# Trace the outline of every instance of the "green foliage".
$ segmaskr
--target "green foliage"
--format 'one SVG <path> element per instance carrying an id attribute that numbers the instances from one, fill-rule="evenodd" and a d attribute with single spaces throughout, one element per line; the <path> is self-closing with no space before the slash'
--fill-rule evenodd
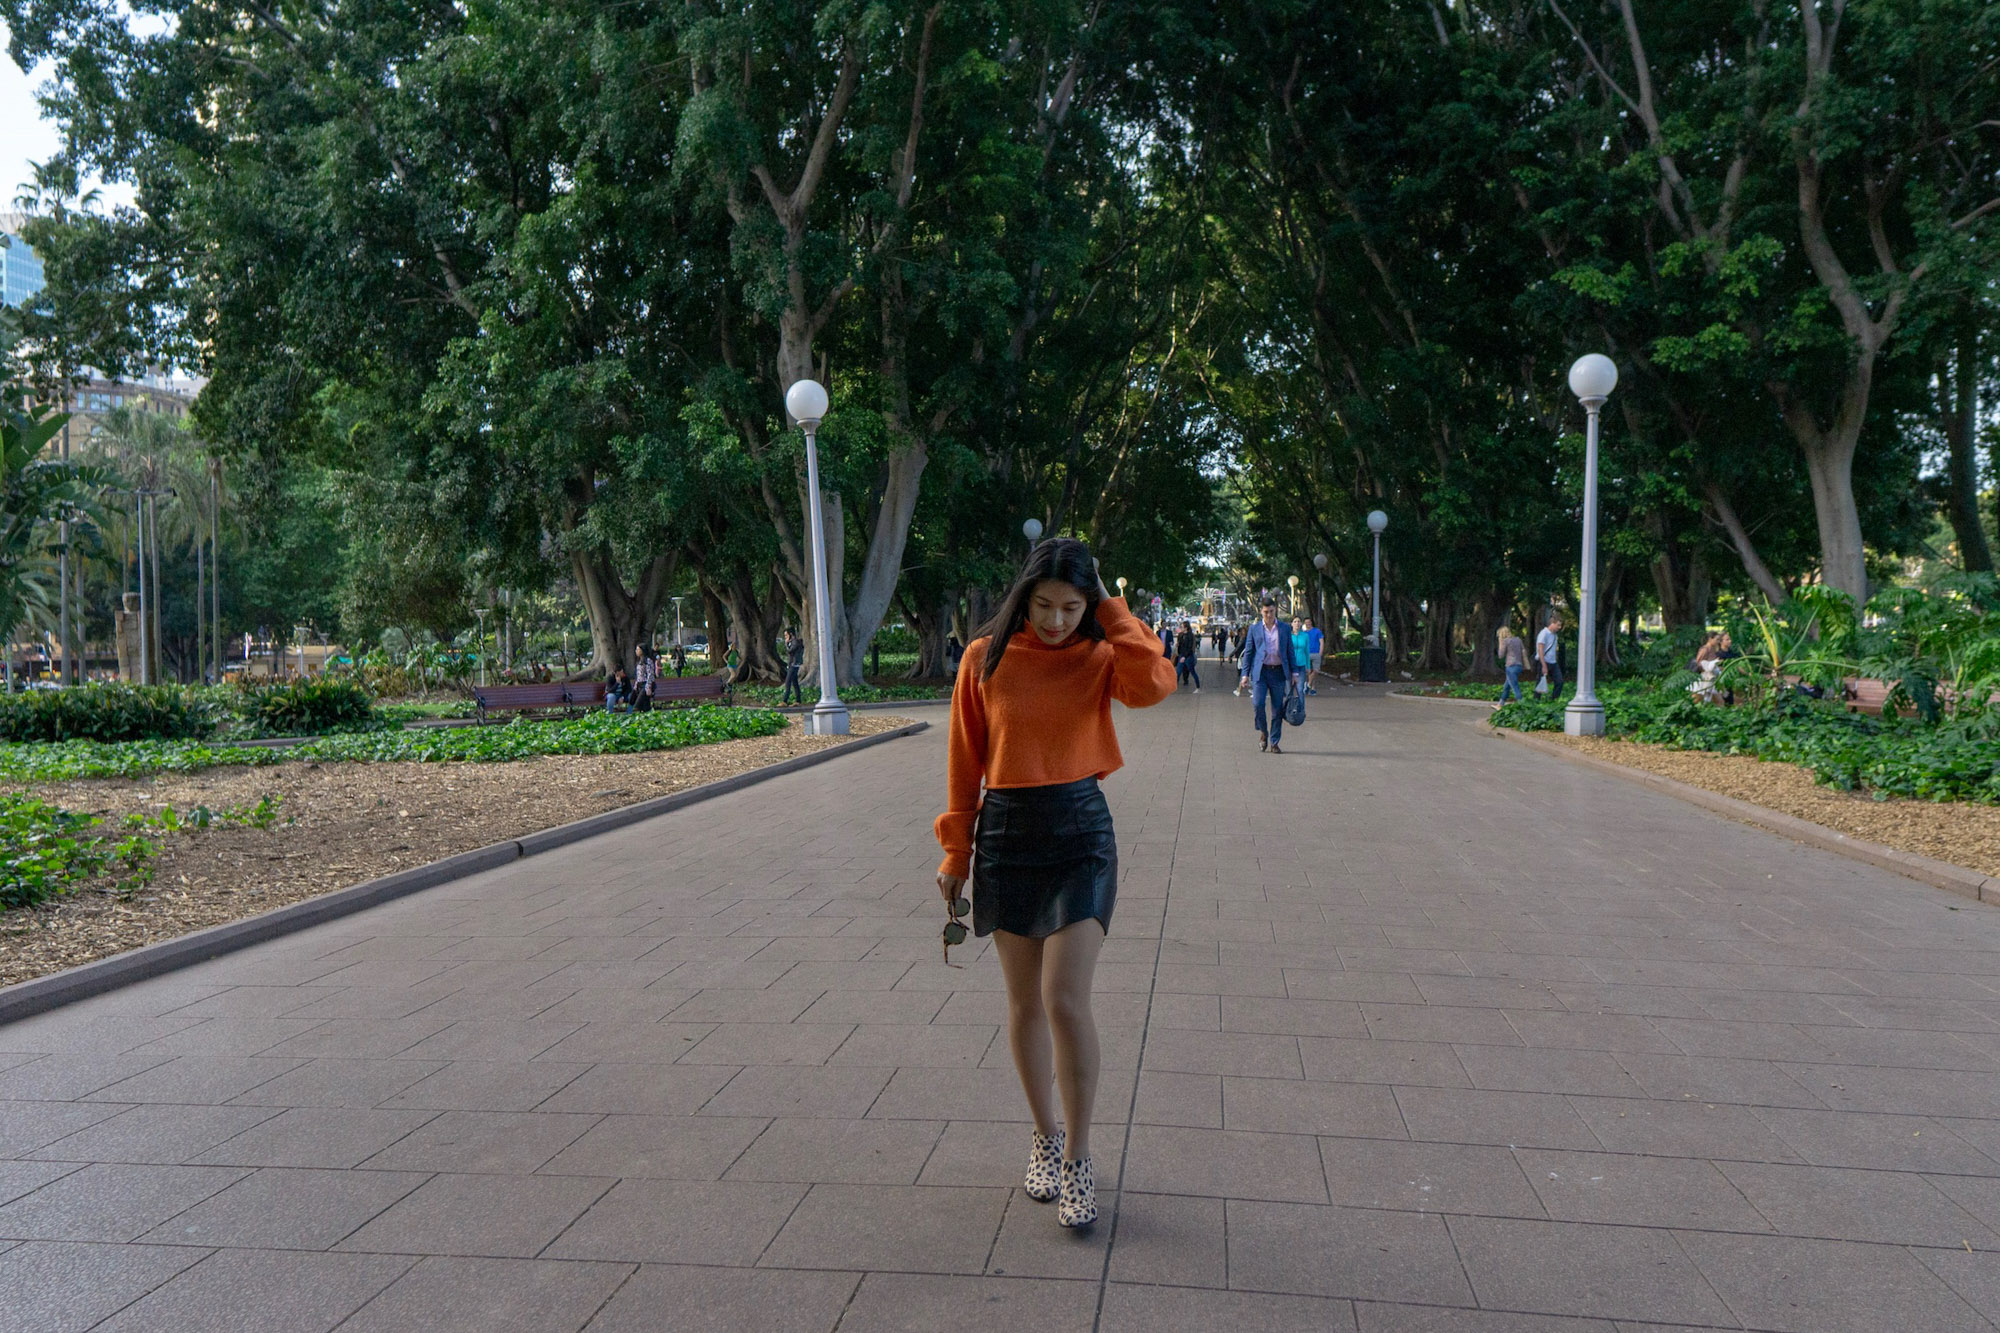
<path id="1" fill-rule="evenodd" d="M 438 762 L 500 762 L 552 754 L 613 754 L 663 750 L 773 734 L 787 727 L 784 716 L 770 711 L 708 705 L 689 709 L 660 709 L 645 713 L 618 716 L 596 711 L 576 720 L 541 722 L 521 718 L 502 726 L 430 729 L 328 737 L 309 742 L 289 752 L 287 757 L 303 759 Z"/>
<path id="2" fill-rule="evenodd" d="M 215 731 L 220 710 L 178 685 L 140 686 L 121 683 L 94 683 L 77 687 L 32 690 L 0 696 L 0 741 L 21 743 L 81 740 L 108 742 L 203 738 Z"/>
<path id="3" fill-rule="evenodd" d="M 265 685 L 244 685 L 241 713 L 261 733 L 276 736 L 318 736 L 336 732 L 368 729 L 380 725 L 369 690 L 351 676 L 326 674 Z"/>
<path id="4" fill-rule="evenodd" d="M 783 715 L 763 710 L 706 706 L 630 715 L 591 714 L 577 720 L 541 722 L 520 719 L 499 727 L 441 728 L 327 736 L 286 748 L 161 741 L 109 744 L 87 741 L 0 746 L 0 782 L 48 782 L 105 777 L 129 777 L 164 771 L 191 771 L 225 765 L 259 766 L 298 760 L 400 762 L 502 762 L 541 755 L 635 753 L 774 734 L 788 725 Z"/>
<path id="5" fill-rule="evenodd" d="M 26 794 L 0 792 L 0 908 L 10 909 L 40 904 L 118 866 L 128 873 L 127 885 L 143 882 L 144 863 L 156 848 L 149 840 L 137 836 L 114 840 L 90 833 L 102 822 L 95 816 L 72 812 Z"/>

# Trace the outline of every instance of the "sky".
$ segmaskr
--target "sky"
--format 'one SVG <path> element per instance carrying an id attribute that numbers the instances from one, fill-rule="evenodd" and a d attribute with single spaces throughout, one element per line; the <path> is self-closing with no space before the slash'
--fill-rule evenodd
<path id="1" fill-rule="evenodd" d="M 46 65 L 32 77 L 20 69 L 4 51 L 9 30 L 0 23 L 0 211 L 13 210 L 18 195 L 31 178 L 30 162 L 45 160 L 57 152 L 61 143 L 56 125 L 42 119 L 33 93 L 51 69 Z M 112 187 L 104 190 L 106 202 L 129 202 L 133 194 L 125 187 Z"/>

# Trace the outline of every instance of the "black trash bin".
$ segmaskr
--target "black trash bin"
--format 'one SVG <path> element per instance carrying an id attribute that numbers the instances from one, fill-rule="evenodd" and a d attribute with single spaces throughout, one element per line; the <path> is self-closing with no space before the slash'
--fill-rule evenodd
<path id="1" fill-rule="evenodd" d="M 1365 645 L 1360 648 L 1360 680 L 1365 683 L 1386 683 L 1388 680 L 1386 648 Z"/>

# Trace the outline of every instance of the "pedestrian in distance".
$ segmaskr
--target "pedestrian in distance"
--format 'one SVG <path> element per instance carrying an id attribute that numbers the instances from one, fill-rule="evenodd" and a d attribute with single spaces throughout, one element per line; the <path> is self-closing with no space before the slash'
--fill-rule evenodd
<path id="1" fill-rule="evenodd" d="M 1310 618 L 1302 618 L 1295 634 L 1304 640 L 1306 664 L 1302 681 L 1302 687 L 1306 695 L 1317 695 L 1317 690 L 1312 685 L 1322 659 L 1324 639 L 1323 631 L 1314 625 Z"/>
<path id="2" fill-rule="evenodd" d="M 687 661 L 687 654 L 684 644 L 676 642 L 670 652 L 670 658 L 674 673 L 677 678 L 681 677 L 684 673 Z"/>
<path id="3" fill-rule="evenodd" d="M 1239 695 L 1246 687 L 1252 691 L 1254 723 L 1260 738 L 1260 749 L 1273 754 L 1283 754 L 1280 744 L 1284 721 L 1283 712 L 1296 652 L 1290 626 L 1278 618 L 1275 601 L 1267 597 L 1261 604 L 1261 619 L 1248 627 L 1239 664 Z"/>
<path id="4" fill-rule="evenodd" d="M 1248 631 L 1248 625 L 1234 627 L 1229 656 L 1230 660 L 1240 661 L 1247 641 Z M 1241 697 L 1246 686 L 1240 683 L 1233 693 L 1237 697 Z"/>
<path id="5" fill-rule="evenodd" d="M 1560 634 L 1563 624 L 1560 614 L 1551 609 L 1544 629 L 1538 633 L 1535 645 L 1535 658 L 1540 670 L 1541 679 L 1536 688 L 1537 695 L 1547 695 L 1552 699 L 1560 697 L 1563 685 L 1563 676 L 1560 664 Z"/>
<path id="6" fill-rule="evenodd" d="M 785 667 L 782 704 L 803 703 L 804 699 L 800 678 L 804 657 L 803 639 L 789 626 L 785 629 L 783 646 Z"/>
<path id="7" fill-rule="evenodd" d="M 1198 695 L 1201 691 L 1201 682 L 1198 670 L 1198 640 L 1190 624 L 1184 621 L 1175 642 L 1180 681 L 1192 680 L 1194 693 Z"/>
<path id="8" fill-rule="evenodd" d="M 1500 655 L 1506 680 L 1499 700 L 1503 703 L 1522 700 L 1520 685 L 1521 676 L 1527 664 L 1527 653 L 1525 641 L 1513 629 L 1511 625 L 1504 625 L 1501 630 Z"/>
<path id="9" fill-rule="evenodd" d="M 944 854 L 936 879 L 957 931 L 961 891 L 971 879 L 973 931 L 994 941 L 1008 996 L 1008 1040 L 1034 1123 L 1024 1189 L 1033 1200 L 1058 1201 L 1058 1221 L 1066 1227 L 1087 1227 L 1098 1217 L 1089 1139 L 1100 1066 L 1099 1042 L 1090 1003 L 1094 971 L 1114 908 L 1118 861 L 1115 831 L 1099 781 L 1123 765 L 1109 706 L 1150 707 L 1175 692 L 1174 672 L 1147 626 L 1106 589 L 1086 544 L 1060 537 L 1038 544 L 980 637 L 969 646 L 952 694 L 946 809 L 934 826 Z M 1062 1121 L 1057 1120 L 1051 1082 L 1060 1093 Z"/>
<path id="10" fill-rule="evenodd" d="M 652 711 L 660 672 L 657 650 L 648 645 L 640 648 L 633 683 L 633 711 L 638 712 Z"/>

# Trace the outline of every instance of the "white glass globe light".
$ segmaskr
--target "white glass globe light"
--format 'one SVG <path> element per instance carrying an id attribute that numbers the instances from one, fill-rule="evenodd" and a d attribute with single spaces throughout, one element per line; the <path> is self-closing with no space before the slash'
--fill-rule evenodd
<path id="1" fill-rule="evenodd" d="M 1590 353 L 1579 358 L 1568 371 L 1568 384 L 1579 400 L 1606 399 L 1616 386 L 1618 379 L 1617 368 L 1610 358 L 1598 353 Z"/>
<path id="2" fill-rule="evenodd" d="M 817 425 L 828 409 L 829 399 L 826 389 L 814 380 L 804 379 L 794 383 L 786 393 L 786 404 L 789 414 L 803 426 Z"/>
<path id="3" fill-rule="evenodd" d="M 1328 567 L 1329 559 L 1327 555 L 1323 553 L 1318 553 L 1313 558 L 1313 563 L 1316 569 L 1323 571 Z"/>
<path id="4" fill-rule="evenodd" d="M 1379 534 L 1386 530 L 1389 521 L 1386 512 L 1379 510 L 1374 510 L 1367 515 L 1367 526 L 1372 533 Z"/>
<path id="5" fill-rule="evenodd" d="M 1022 530 L 1026 538 L 1032 542 L 1039 539 L 1043 531 L 1043 526 L 1039 520 L 1031 517 L 1023 523 Z"/>

